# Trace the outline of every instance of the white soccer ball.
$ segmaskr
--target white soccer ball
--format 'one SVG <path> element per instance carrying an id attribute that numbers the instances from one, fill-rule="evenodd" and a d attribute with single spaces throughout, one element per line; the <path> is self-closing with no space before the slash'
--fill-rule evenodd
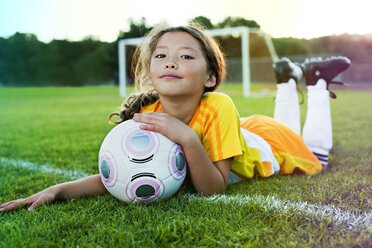
<path id="1" fill-rule="evenodd" d="M 103 183 L 107 190 L 116 198 L 127 203 L 140 202 L 150 202 L 169 198 L 179 189 L 185 178 L 187 165 L 182 147 L 167 138 L 161 134 L 140 129 L 139 126 L 144 124 L 138 123 L 131 120 L 127 120 L 113 128 L 106 136 L 101 146 L 99 153 L 99 171 Z"/>

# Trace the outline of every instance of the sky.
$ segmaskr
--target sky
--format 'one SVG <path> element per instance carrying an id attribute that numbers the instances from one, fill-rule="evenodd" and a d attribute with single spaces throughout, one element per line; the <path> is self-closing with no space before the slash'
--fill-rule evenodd
<path id="1" fill-rule="evenodd" d="M 8 37 L 16 32 L 37 34 L 38 39 L 44 42 L 48 42 L 54 39 L 80 40 L 88 36 L 104 41 L 113 42 L 118 36 L 120 31 L 127 31 L 129 27 L 128 23 L 130 18 L 137 22 L 144 16 L 150 26 L 165 21 L 172 25 L 180 25 L 185 24 L 191 19 L 197 16 L 204 16 L 209 18 L 214 25 L 229 16 L 240 17 L 255 21 L 260 25 L 262 30 L 276 38 L 283 37 L 310 38 L 336 34 L 372 34 L 372 0 L 223 0 L 110 0 L 0 0 L 0 37 Z"/>

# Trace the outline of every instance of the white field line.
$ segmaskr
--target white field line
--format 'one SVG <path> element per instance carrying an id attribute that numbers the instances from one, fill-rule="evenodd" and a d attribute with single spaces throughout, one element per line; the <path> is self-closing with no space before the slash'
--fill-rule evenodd
<path id="1" fill-rule="evenodd" d="M 309 222 L 313 218 L 321 220 L 330 221 L 338 226 L 342 225 L 348 229 L 352 229 L 361 226 L 372 229 L 372 212 L 366 213 L 361 213 L 342 210 L 332 205 L 311 204 L 306 202 L 294 202 L 279 199 L 273 196 L 265 196 L 257 194 L 253 195 L 218 195 L 206 197 L 207 196 L 199 196 L 190 194 L 186 194 L 185 197 L 190 201 L 198 201 L 219 202 L 230 205 L 232 204 L 243 205 L 259 206 L 262 211 L 269 212 L 277 212 L 286 215 L 306 216 Z"/>
<path id="2" fill-rule="evenodd" d="M 327 221 L 331 220 L 336 225 L 342 225 L 349 229 L 352 229 L 361 226 L 372 229 L 372 212 L 366 213 L 361 213 L 342 210 L 332 205 L 311 204 L 306 202 L 293 202 L 279 199 L 273 196 L 265 196 L 257 194 L 253 195 L 226 195 L 204 196 L 189 194 L 188 193 L 183 196 L 190 201 L 197 201 L 220 202 L 228 204 L 259 206 L 262 211 L 271 212 L 277 212 L 286 215 L 306 216 L 309 221 L 314 218 Z M 65 170 L 56 168 L 48 164 L 40 165 L 30 162 L 22 160 L 11 159 L 3 157 L 0 157 L 0 166 L 4 167 L 9 166 L 18 167 L 37 172 L 54 173 L 52 174 L 63 175 L 69 177 L 72 179 L 77 179 L 88 176 L 90 174 L 84 172 L 73 170 Z"/>
<path id="3" fill-rule="evenodd" d="M 23 168 L 36 172 L 54 173 L 54 174 L 66 176 L 72 179 L 78 179 L 84 177 L 89 176 L 89 174 L 84 172 L 73 170 L 67 170 L 55 168 L 49 164 L 39 165 L 28 161 L 12 159 L 3 157 L 0 157 L 0 166 L 2 167 L 7 166 L 11 166 L 21 168 Z"/>

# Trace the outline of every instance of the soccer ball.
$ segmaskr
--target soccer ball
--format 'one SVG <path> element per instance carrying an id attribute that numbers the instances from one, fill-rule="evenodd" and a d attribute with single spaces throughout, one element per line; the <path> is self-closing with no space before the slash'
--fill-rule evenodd
<path id="1" fill-rule="evenodd" d="M 102 181 L 107 190 L 116 198 L 127 203 L 140 202 L 151 202 L 171 197 L 180 187 L 184 180 L 186 175 L 186 160 L 181 146 L 175 143 L 164 136 L 158 133 L 140 129 L 139 126 L 144 124 L 138 123 L 131 120 L 127 120 L 114 127 L 106 136 L 101 146 L 99 153 L 99 170 Z"/>

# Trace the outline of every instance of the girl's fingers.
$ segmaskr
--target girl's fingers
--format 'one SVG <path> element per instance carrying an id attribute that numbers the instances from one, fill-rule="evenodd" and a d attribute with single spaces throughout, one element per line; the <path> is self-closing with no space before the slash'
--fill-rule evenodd
<path id="1" fill-rule="evenodd" d="M 4 208 L 13 203 L 18 200 L 14 200 L 12 201 L 11 201 L 4 203 L 0 205 L 0 209 L 3 208 Z"/>
<path id="2" fill-rule="evenodd" d="M 133 120 L 138 122 L 142 122 L 148 124 L 159 123 L 159 121 L 165 121 L 166 114 L 162 113 L 159 113 L 153 112 L 151 113 L 138 113 L 134 114 Z"/>
<path id="3" fill-rule="evenodd" d="M 38 199 L 38 194 L 34 195 L 33 195 L 25 199 L 24 199 L 23 203 L 26 205 L 32 204 L 34 201 Z"/>
<path id="4" fill-rule="evenodd" d="M 36 208 L 45 203 L 48 203 L 46 202 L 45 202 L 39 198 L 40 199 L 38 199 L 34 202 L 33 203 L 28 209 L 30 211 L 34 210 L 34 208 Z"/>
<path id="5" fill-rule="evenodd" d="M 137 122 L 143 123 L 145 124 L 139 127 L 144 130 L 153 131 L 162 133 L 164 131 L 164 127 L 163 127 L 167 122 L 166 117 L 164 113 L 158 113 L 152 112 L 154 113 L 149 113 L 135 114 L 133 118 L 133 120 Z"/>
<path id="6" fill-rule="evenodd" d="M 140 128 L 144 130 L 156 132 L 163 133 L 163 128 L 161 126 L 149 125 L 140 125 Z"/>
<path id="7" fill-rule="evenodd" d="M 25 199 L 20 199 L 8 202 L 1 205 L 0 206 L 0 212 L 3 212 L 11 210 L 27 205 L 31 205 L 28 209 L 28 210 L 32 210 L 37 207 L 44 204 L 48 204 L 54 201 L 55 197 L 55 195 L 50 193 L 44 192 L 40 192 L 36 194 L 29 197 Z"/>
<path id="8" fill-rule="evenodd" d="M 34 201 L 33 201 L 32 205 L 27 209 L 30 210 L 30 211 L 42 205 L 52 203 L 54 200 L 55 199 L 47 195 L 43 195 L 45 196 L 41 196 Z"/>
<path id="9" fill-rule="evenodd" d="M 13 203 L 8 203 L 10 202 L 6 203 L 5 203 L 0 206 L 0 212 L 4 212 L 8 210 L 8 207 Z"/>
<path id="10" fill-rule="evenodd" d="M 0 206 L 0 208 L 3 208 L 13 204 L 20 205 L 24 204 L 24 201 L 26 200 L 22 199 L 19 199 L 15 200 L 5 203 Z"/>
<path id="11" fill-rule="evenodd" d="M 32 196 L 25 199 L 19 199 L 8 202 L 0 205 L 0 212 L 3 212 L 15 209 L 16 208 L 21 207 L 23 206 L 32 204 L 34 201 L 35 196 Z"/>
<path id="12" fill-rule="evenodd" d="M 9 211 L 24 205 L 23 200 L 23 199 L 21 200 L 17 200 L 1 205 L 0 211 L 3 212 Z"/>

